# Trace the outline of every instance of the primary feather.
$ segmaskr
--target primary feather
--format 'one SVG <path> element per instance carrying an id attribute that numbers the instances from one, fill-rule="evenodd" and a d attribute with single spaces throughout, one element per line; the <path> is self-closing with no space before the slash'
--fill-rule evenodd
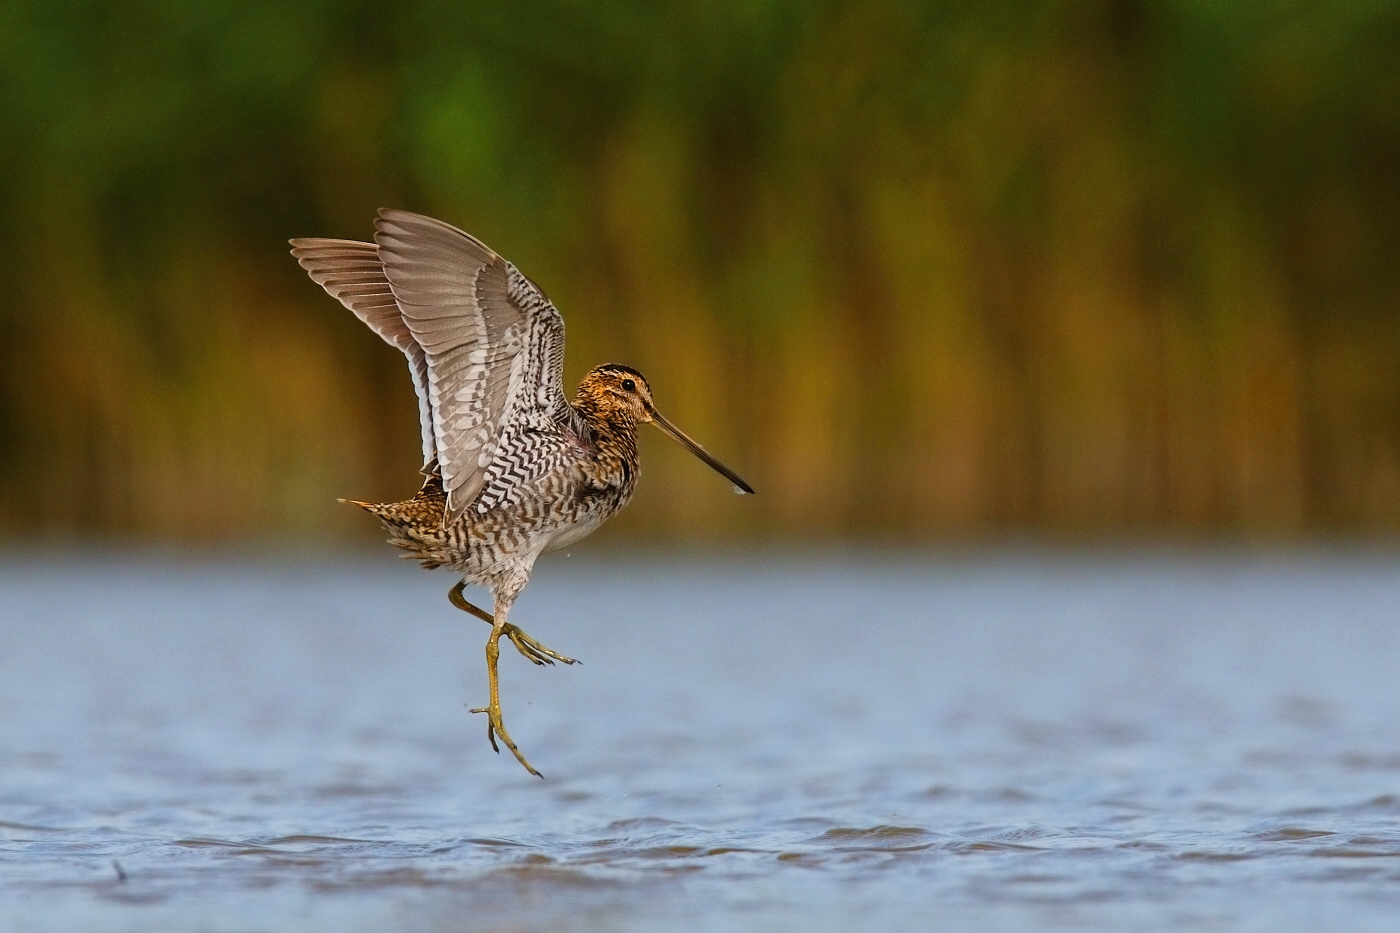
<path id="1" fill-rule="evenodd" d="M 423 452 L 423 472 L 428 475 L 437 472 L 437 448 L 429 390 L 429 371 L 425 353 L 404 321 L 385 273 L 375 244 L 335 239 L 304 238 L 291 240 L 293 255 L 314 281 L 349 309 L 385 341 L 401 350 L 407 358 L 418 400 Z"/>

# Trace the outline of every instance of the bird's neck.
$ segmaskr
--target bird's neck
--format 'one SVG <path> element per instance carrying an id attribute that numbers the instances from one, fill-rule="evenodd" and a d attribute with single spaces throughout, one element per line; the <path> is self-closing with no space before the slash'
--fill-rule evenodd
<path id="1" fill-rule="evenodd" d="M 598 403 L 596 398 L 586 393 L 580 392 L 573 402 L 573 406 L 580 417 L 599 461 L 608 463 L 627 464 L 629 473 L 634 471 L 638 459 L 637 436 L 638 423 L 631 412 L 621 407 Z"/>

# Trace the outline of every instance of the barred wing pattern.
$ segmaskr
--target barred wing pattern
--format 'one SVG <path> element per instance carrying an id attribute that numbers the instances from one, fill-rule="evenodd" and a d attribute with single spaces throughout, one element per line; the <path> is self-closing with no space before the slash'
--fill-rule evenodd
<path id="1" fill-rule="evenodd" d="M 474 506 L 479 512 L 518 501 L 519 493 L 530 483 L 557 468 L 563 461 L 581 455 L 582 447 L 575 442 L 585 434 L 581 419 L 565 397 L 562 389 L 564 334 L 562 317 L 537 286 L 507 263 L 510 301 L 524 312 L 530 324 L 517 391 L 513 390 L 495 455 L 483 476 L 483 487 Z"/>
<path id="2" fill-rule="evenodd" d="M 568 434 L 579 434 L 578 418 L 564 396 L 562 383 L 563 323 L 559 313 L 538 288 L 511 265 L 469 234 L 431 218 L 396 210 L 382 210 L 376 224 L 377 251 L 404 323 L 426 356 L 428 392 L 437 456 L 447 497 L 448 520 L 459 519 L 471 503 L 481 513 L 511 498 L 520 481 L 538 475 L 540 465 L 557 463 L 574 449 Z"/>
<path id="3" fill-rule="evenodd" d="M 418 401 L 423 450 L 423 472 L 430 475 L 438 470 L 437 449 L 429 391 L 429 372 L 426 354 L 404 321 L 374 244 L 345 240 L 308 238 L 291 240 L 292 254 L 313 280 L 351 311 L 385 341 L 401 350 L 407 358 Z"/>

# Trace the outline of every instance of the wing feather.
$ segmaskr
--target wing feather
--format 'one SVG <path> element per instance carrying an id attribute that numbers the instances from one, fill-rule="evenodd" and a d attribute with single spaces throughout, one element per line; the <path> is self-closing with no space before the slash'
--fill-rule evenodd
<path id="1" fill-rule="evenodd" d="M 536 477 L 576 449 L 569 436 L 579 437 L 583 429 L 562 388 L 564 333 L 562 317 L 537 286 L 478 239 L 445 223 L 405 211 L 381 210 L 373 244 L 334 240 L 293 240 L 294 254 L 315 280 L 409 358 L 419 395 L 426 458 L 442 473 L 449 520 L 460 517 L 469 505 L 482 512 L 514 498 L 523 483 Z"/>
<path id="2" fill-rule="evenodd" d="M 437 451 L 429 389 L 429 372 L 425 353 L 404 321 L 386 275 L 375 244 L 355 241 L 312 238 L 291 240 L 292 254 L 315 282 L 350 310 L 384 340 L 402 351 L 407 358 L 418 401 L 425 474 L 436 471 Z"/>
<path id="3" fill-rule="evenodd" d="M 478 240 L 446 224 L 408 212 L 384 210 L 376 223 L 376 242 L 390 284 L 409 330 L 426 354 L 433 421 L 449 516 L 458 518 L 481 491 L 486 468 L 494 456 L 510 401 L 509 369 L 522 348 L 526 319 L 522 310 L 508 299 L 506 262 Z"/>

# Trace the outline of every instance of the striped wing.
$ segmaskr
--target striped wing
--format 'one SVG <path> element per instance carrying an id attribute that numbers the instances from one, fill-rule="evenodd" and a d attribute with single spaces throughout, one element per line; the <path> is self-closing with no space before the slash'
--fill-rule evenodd
<path id="1" fill-rule="evenodd" d="M 393 295 L 375 244 L 336 239 L 295 239 L 291 241 L 293 255 L 314 281 L 350 310 L 384 340 L 402 351 L 407 358 L 418 400 L 425 475 L 437 472 L 437 448 L 429 389 L 430 383 L 427 357 L 405 322 Z"/>
<path id="2" fill-rule="evenodd" d="M 581 455 L 584 448 L 578 441 L 585 434 L 580 417 L 566 401 L 562 388 L 564 334 L 561 316 L 534 284 L 509 265 L 511 301 L 526 311 L 530 327 L 520 379 L 520 391 L 511 397 L 494 456 L 485 471 L 482 488 L 473 507 L 482 512 L 517 501 L 519 492 L 531 483 Z"/>
<path id="3" fill-rule="evenodd" d="M 554 459 L 566 444 L 563 427 L 573 423 L 574 414 L 564 395 L 562 381 L 564 325 L 558 311 L 535 285 L 481 242 L 457 228 L 417 214 L 383 209 L 375 225 L 378 255 L 404 324 L 424 353 L 436 451 L 451 519 L 459 518 L 491 480 L 491 494 L 475 505 L 482 512 L 509 496 L 510 487 L 522 474 L 510 465 L 519 461 L 520 448 L 546 446 Z"/>

